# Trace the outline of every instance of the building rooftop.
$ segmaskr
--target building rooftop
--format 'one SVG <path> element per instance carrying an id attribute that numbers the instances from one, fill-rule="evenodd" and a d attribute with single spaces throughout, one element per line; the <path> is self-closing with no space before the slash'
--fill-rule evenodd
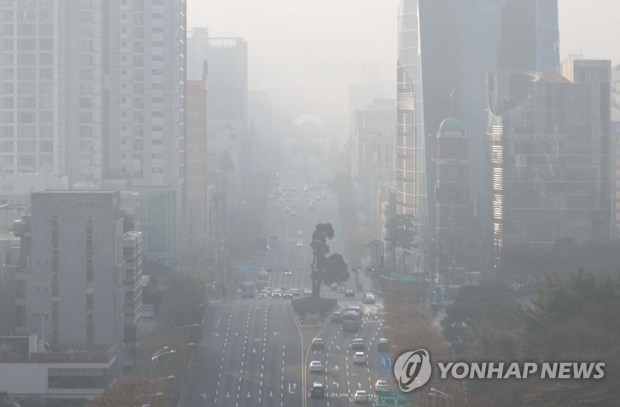
<path id="1" fill-rule="evenodd" d="M 457 118 L 445 118 L 441 123 L 439 127 L 439 132 L 466 132 L 466 128 L 462 121 Z"/>

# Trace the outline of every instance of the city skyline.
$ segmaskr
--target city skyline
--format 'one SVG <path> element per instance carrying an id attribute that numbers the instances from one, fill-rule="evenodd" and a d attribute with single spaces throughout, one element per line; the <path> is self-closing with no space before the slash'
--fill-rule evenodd
<path id="1" fill-rule="evenodd" d="M 396 82 L 396 70 L 394 64 L 397 52 L 396 35 L 398 0 L 381 1 L 367 0 L 357 3 L 355 13 L 349 12 L 350 2 L 335 3 L 321 0 L 305 5 L 293 5 L 282 0 L 273 0 L 266 4 L 243 0 L 230 0 L 225 2 L 217 0 L 188 1 L 188 29 L 207 26 L 214 37 L 243 37 L 250 43 L 249 58 L 252 68 L 249 72 L 249 82 L 252 87 L 281 80 L 305 80 L 312 84 L 319 82 L 322 77 L 330 84 L 357 82 L 361 79 L 361 63 L 370 60 L 380 61 L 382 83 L 390 84 Z M 562 59 L 574 54 L 582 54 L 585 59 L 611 59 L 614 65 L 620 62 L 620 52 L 615 51 L 613 38 L 620 38 L 620 29 L 615 20 L 615 15 L 620 14 L 620 3 L 614 3 L 607 0 L 592 0 L 588 2 L 577 0 L 563 0 L 559 2 L 560 55 Z M 321 27 L 323 36 L 307 36 L 308 31 Z M 302 43 L 308 58 L 295 54 Z M 277 16 L 268 24 L 264 24 L 270 16 Z M 320 13 L 331 10 L 330 16 Z M 323 23 L 319 26 L 315 25 L 317 20 Z M 341 55 L 343 49 L 350 51 Z"/>

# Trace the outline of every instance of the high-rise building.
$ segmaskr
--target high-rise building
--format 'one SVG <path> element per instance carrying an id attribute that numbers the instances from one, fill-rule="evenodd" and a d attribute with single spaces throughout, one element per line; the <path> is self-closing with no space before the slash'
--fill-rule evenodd
<path id="1" fill-rule="evenodd" d="M 469 164 L 468 153 L 469 147 L 465 125 L 457 118 L 446 118 L 440 125 L 437 137 L 436 180 L 436 186 L 435 195 L 436 199 L 437 255 L 437 264 L 439 272 L 445 272 L 450 268 L 461 267 L 465 253 L 467 249 L 466 243 L 469 239 L 471 221 L 469 189 Z"/>
<path id="2" fill-rule="evenodd" d="M 193 76 L 197 75 L 196 70 L 202 69 L 205 60 L 209 79 L 207 83 L 207 141 L 208 161 L 212 162 L 227 159 L 234 169 L 235 183 L 228 191 L 230 202 L 239 201 L 243 192 L 252 180 L 252 141 L 249 137 L 248 125 L 248 49 L 246 40 L 237 37 L 225 38 L 210 37 L 206 28 L 195 28 L 188 42 L 188 73 Z"/>
<path id="3" fill-rule="evenodd" d="M 103 178 L 127 178 L 136 186 L 182 185 L 184 175 L 185 99 L 185 0 L 126 1 L 116 0 L 102 2 L 83 0 L 69 2 L 44 0 L 0 3 L 0 29 L 2 33 L 0 48 L 0 172 L 4 174 L 39 173 L 52 173 L 69 176 L 71 186 L 80 180 L 99 184 Z"/>
<path id="4" fill-rule="evenodd" d="M 434 205 L 428 203 L 435 181 L 434 159 L 436 152 L 436 137 L 441 121 L 446 117 L 455 116 L 461 118 L 468 131 L 471 167 L 470 171 L 471 199 L 481 236 L 490 225 L 483 215 L 491 210 L 486 203 L 488 158 L 485 135 L 487 124 L 486 73 L 502 71 L 539 71 L 545 73 L 556 73 L 559 60 L 559 41 L 557 0 L 479 0 L 466 2 L 457 0 L 401 0 L 399 24 L 398 114 L 397 180 L 398 212 L 414 214 L 418 221 L 418 234 L 421 245 L 434 239 Z"/>
<path id="5" fill-rule="evenodd" d="M 206 61 L 201 76 L 188 80 L 187 89 L 187 146 L 185 218 L 185 236 L 190 247 L 200 243 L 204 244 L 207 233 L 207 213 L 208 209 L 207 192 L 207 113 L 206 94 Z"/>
<path id="6" fill-rule="evenodd" d="M 578 240 L 610 239 L 612 232 L 611 227 L 612 197 L 611 192 L 612 162 L 613 156 L 610 129 L 610 84 L 599 76 L 597 80 L 583 81 L 574 77 L 572 82 L 565 77 L 553 75 L 533 75 L 513 73 L 498 76 L 491 81 L 491 122 L 488 133 L 491 156 L 493 232 L 494 244 L 497 254 L 503 248 L 519 243 L 526 243 L 551 247 L 557 238 L 568 237 Z M 578 64 L 563 70 L 575 72 L 584 69 L 584 65 Z M 600 72 L 601 64 L 593 64 L 593 71 Z M 607 79 L 611 66 L 606 60 Z"/>
<path id="7" fill-rule="evenodd" d="M 180 207 L 174 209 L 177 225 L 182 223 L 185 168 L 185 79 L 186 0 L 122 1 L 44 1 L 0 2 L 0 29 L 3 33 L 0 48 L 0 174 L 20 174 L 13 182 L 20 185 L 25 174 L 57 174 L 60 179 L 67 175 L 69 186 L 94 189 L 111 180 L 124 180 L 127 191 L 154 187 L 170 189 Z M 149 238 L 145 235 L 146 252 L 151 253 Z M 35 178 L 26 182 L 37 192 Z M 41 179 L 50 187 L 59 183 Z"/>
<path id="8" fill-rule="evenodd" d="M 16 332 L 26 334 L 37 333 L 55 348 L 72 344 L 110 345 L 123 342 L 123 311 L 124 301 L 123 282 L 125 275 L 123 252 L 123 220 L 120 208 L 120 192 L 80 191 L 47 191 L 32 194 L 31 215 L 15 225 L 15 235 L 22 238 L 21 270 L 16 279 L 23 281 L 25 296 L 23 303 L 17 304 L 17 323 Z M 42 321 L 32 320 L 40 313 Z M 33 325 L 39 327 L 40 331 L 32 332 Z"/>

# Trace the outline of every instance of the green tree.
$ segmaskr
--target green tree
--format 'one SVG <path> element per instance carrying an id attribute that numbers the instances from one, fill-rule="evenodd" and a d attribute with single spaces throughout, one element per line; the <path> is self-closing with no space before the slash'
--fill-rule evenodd
<path id="1" fill-rule="evenodd" d="M 343 259 L 342 255 L 334 253 L 328 256 L 330 249 L 326 242 L 334 238 L 334 231 L 331 224 L 327 223 L 325 224 L 317 224 L 313 233 L 311 247 L 313 251 L 313 260 L 311 266 L 311 278 L 313 297 L 319 297 L 321 284 L 331 285 L 335 282 L 345 282 L 350 276 L 347 266 Z"/>
<path id="2" fill-rule="evenodd" d="M 592 388 L 593 386 L 583 383 L 575 383 L 563 384 L 551 385 L 541 387 L 532 392 L 524 398 L 523 407 L 611 407 L 617 405 L 606 389 L 601 387 Z"/>
<path id="3" fill-rule="evenodd" d="M 562 281 L 554 274 L 547 276 L 540 284 L 538 296 L 530 306 L 517 312 L 522 325 L 520 331 L 521 354 L 522 358 L 555 362 L 561 361 L 578 362 L 605 361 L 605 380 L 596 381 L 596 388 L 584 387 L 593 391 L 589 393 L 583 391 L 582 395 L 591 394 L 590 404 L 573 404 L 600 406 L 604 405 L 608 395 L 616 399 L 620 398 L 620 390 L 616 385 L 620 380 L 620 324 L 616 313 L 620 306 L 620 282 L 617 276 L 607 275 L 595 275 L 580 270 L 570 275 L 567 281 Z M 548 396 L 558 389 L 552 389 L 550 383 L 541 382 L 538 397 L 532 393 L 527 405 L 532 406 L 561 406 L 547 402 L 554 397 Z M 576 382 L 569 382 L 572 387 Z M 570 386 L 567 391 L 572 391 Z"/>
<path id="4" fill-rule="evenodd" d="M 414 222 L 414 217 L 411 215 L 399 214 L 388 218 L 386 225 L 386 235 L 385 239 L 387 243 L 387 249 L 392 252 L 393 265 L 396 270 L 396 250 L 399 249 L 403 250 L 403 258 L 401 258 L 401 262 L 403 261 L 407 251 L 412 248 L 416 234 L 416 230 Z"/>
<path id="5" fill-rule="evenodd" d="M 547 272 L 552 262 L 552 257 L 549 251 L 541 248 L 528 246 L 528 245 L 519 244 L 514 246 L 505 248 L 500 254 L 501 264 L 499 270 L 500 274 L 511 284 L 515 284 L 520 288 L 529 286 L 532 283 L 539 280 L 543 273 Z"/>
<path id="6" fill-rule="evenodd" d="M 472 328 L 485 319 L 499 329 L 509 330 L 518 328 L 518 320 L 515 313 L 518 303 L 513 299 L 511 289 L 503 282 L 484 282 L 477 286 L 462 286 L 452 304 L 446 308 L 446 317 L 441 321 L 444 337 L 451 343 L 455 353 L 459 357 L 465 356 L 472 341 Z"/>

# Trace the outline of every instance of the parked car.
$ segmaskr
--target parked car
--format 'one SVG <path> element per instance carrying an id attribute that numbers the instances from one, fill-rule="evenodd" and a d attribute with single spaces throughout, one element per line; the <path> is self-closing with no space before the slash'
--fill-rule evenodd
<path id="1" fill-rule="evenodd" d="M 346 290 L 346 286 L 343 285 L 338 287 L 338 293 L 346 293 L 347 289 Z"/>
<path id="2" fill-rule="evenodd" d="M 282 295 L 282 298 L 287 298 L 292 299 L 293 297 L 293 295 L 291 291 L 284 291 Z"/>
<path id="3" fill-rule="evenodd" d="M 272 298 L 281 298 L 282 296 L 282 292 L 280 291 L 273 291 L 271 295 L 272 295 Z"/>

